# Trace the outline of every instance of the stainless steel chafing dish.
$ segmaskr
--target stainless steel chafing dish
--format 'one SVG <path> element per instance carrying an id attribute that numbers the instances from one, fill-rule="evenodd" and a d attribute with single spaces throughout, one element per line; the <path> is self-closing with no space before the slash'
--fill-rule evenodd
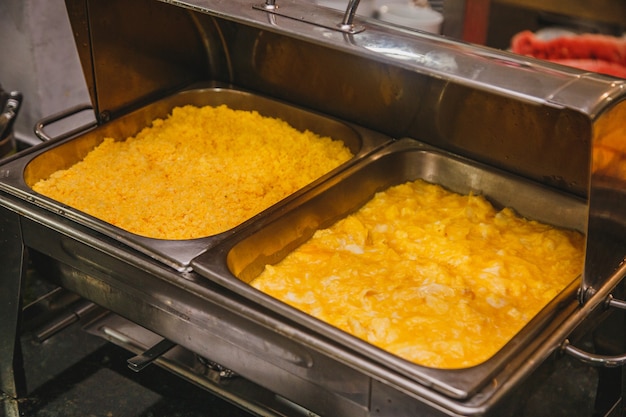
<path id="1" fill-rule="evenodd" d="M 61 287 L 111 312 L 86 324 L 87 328 L 138 353 L 155 346 L 130 364 L 139 368 L 152 360 L 156 351 L 168 351 L 157 363 L 259 414 L 282 415 L 299 412 L 309 415 L 514 415 L 522 399 L 518 394 L 540 377 L 541 371 L 566 353 L 599 366 L 622 366 L 625 356 L 599 356 L 574 347 L 578 337 L 623 303 L 615 298 L 620 291 L 626 245 L 624 222 L 626 172 L 621 167 L 626 145 L 620 140 L 626 105 L 625 82 L 422 33 L 411 32 L 354 16 L 355 1 L 342 13 L 294 0 L 256 4 L 243 1 L 66 0 L 98 123 L 47 141 L 0 162 L 0 260 L 4 267 L 0 330 L 0 389 L 15 399 L 24 392 L 17 363 L 20 314 L 20 289 L 28 257 Z M 480 191 L 498 205 L 511 206 L 527 217 L 583 231 L 587 237 L 585 267 L 580 276 L 496 356 L 478 367 L 460 370 L 435 370 L 408 364 L 252 290 L 246 283 L 266 262 L 275 262 L 312 233 L 363 204 L 374 192 L 394 183 L 421 177 L 460 192 Z M 160 241 L 138 237 L 32 192 L 30 184 L 81 159 L 105 134 L 125 138 L 179 104 L 224 104 L 269 114 L 345 141 L 357 155 L 352 161 L 232 230 L 217 236 L 180 242 Z M 57 114 L 37 127 L 42 137 L 45 124 L 59 119 Z M 221 379 L 234 373 L 240 376 L 226 384 Z M 198 363 L 212 366 L 198 373 Z"/>

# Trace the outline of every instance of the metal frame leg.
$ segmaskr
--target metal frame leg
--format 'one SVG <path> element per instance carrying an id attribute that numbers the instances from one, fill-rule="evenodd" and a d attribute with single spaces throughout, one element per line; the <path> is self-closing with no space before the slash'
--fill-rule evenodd
<path id="1" fill-rule="evenodd" d="M 607 368 L 603 367 L 598 368 L 598 383 L 595 402 L 595 416 L 600 417 L 621 417 L 625 416 L 625 405 L 624 400 L 626 393 L 626 371 L 624 366 Z M 626 349 L 626 336 L 623 334 L 626 329 L 626 311 L 616 309 L 597 327 L 593 334 L 593 339 L 596 353 L 604 355 L 617 355 L 623 353 Z M 623 290 L 615 290 L 620 292 L 619 297 L 624 298 Z"/>
<path id="2" fill-rule="evenodd" d="M 2 403 L 6 417 L 19 417 L 19 407 L 18 398 L 26 396 L 26 384 L 20 338 L 20 326 L 22 303 L 22 288 L 23 278 L 26 271 L 26 250 L 22 239 L 19 215 L 0 206 L 0 349 L 0 393 L 2 397 Z"/>

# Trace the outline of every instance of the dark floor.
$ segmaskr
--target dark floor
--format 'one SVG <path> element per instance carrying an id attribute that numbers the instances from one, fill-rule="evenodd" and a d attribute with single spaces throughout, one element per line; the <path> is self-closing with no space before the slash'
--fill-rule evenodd
<path id="1" fill-rule="evenodd" d="M 222 416 L 243 417 L 251 414 L 152 364 L 138 374 L 127 367 L 125 361 L 134 354 L 81 330 L 78 325 L 64 331 L 61 336 L 55 336 L 40 344 L 26 338 L 22 343 L 26 365 L 26 373 L 29 395 L 20 402 L 20 412 L 22 416 L 33 417 L 181 417 Z"/>

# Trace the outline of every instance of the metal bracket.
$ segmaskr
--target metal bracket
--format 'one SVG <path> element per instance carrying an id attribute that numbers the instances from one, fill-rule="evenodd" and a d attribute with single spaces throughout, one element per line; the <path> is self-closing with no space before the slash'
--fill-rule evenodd
<path id="1" fill-rule="evenodd" d="M 350 0 L 341 22 L 335 21 L 336 15 L 336 11 L 317 6 L 314 4 L 291 3 L 283 5 L 276 4 L 276 0 L 267 0 L 262 4 L 253 5 L 254 9 L 300 21 L 314 25 L 350 34 L 354 34 L 359 33 L 365 30 L 364 26 L 355 24 L 354 19 L 360 0 Z"/>
<path id="2" fill-rule="evenodd" d="M 66 138 L 75 135 L 83 133 L 92 128 L 97 126 L 97 120 L 89 120 L 79 127 L 64 133 L 54 138 L 45 133 L 45 128 L 50 125 L 76 115 L 83 112 L 93 112 L 93 107 L 89 104 L 81 104 L 45 118 L 36 123 L 35 128 L 35 133 L 38 138 L 43 141 L 49 141 L 55 139 Z"/>
<path id="3" fill-rule="evenodd" d="M 234 378 L 238 376 L 235 372 L 215 362 L 209 360 L 196 354 L 196 359 L 205 367 L 208 373 L 210 373 L 209 377 L 216 383 L 220 382 Z"/>

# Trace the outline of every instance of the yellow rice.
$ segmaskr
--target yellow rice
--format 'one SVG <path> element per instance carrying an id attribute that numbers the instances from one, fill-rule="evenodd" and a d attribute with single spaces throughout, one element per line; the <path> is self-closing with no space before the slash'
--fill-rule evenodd
<path id="1" fill-rule="evenodd" d="M 319 136 L 309 131 L 300 132 L 281 120 L 262 116 L 256 112 L 232 110 L 225 106 L 211 107 L 184 106 L 175 108 L 166 120 L 158 119 L 135 136 L 122 141 L 107 138 L 81 161 L 68 169 L 58 171 L 33 186 L 35 191 L 135 234 L 162 239 L 190 239 L 214 235 L 234 227 L 335 168 L 352 157 L 351 152 L 342 142 Z"/>

